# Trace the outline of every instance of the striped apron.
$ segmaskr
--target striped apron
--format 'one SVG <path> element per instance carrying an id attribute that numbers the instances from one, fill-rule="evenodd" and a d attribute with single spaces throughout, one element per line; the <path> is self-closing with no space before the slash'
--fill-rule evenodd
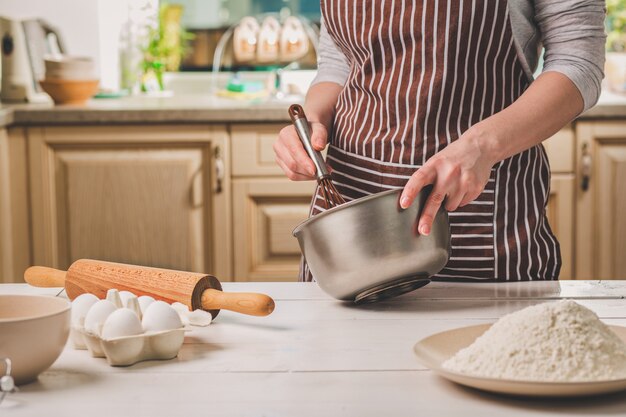
<path id="1" fill-rule="evenodd" d="M 425 0 L 321 0 L 321 9 L 329 34 L 348 59 L 352 69 L 337 102 L 335 120 L 327 157 L 335 185 L 347 201 L 383 191 L 403 187 L 412 174 L 432 156 L 460 137 L 469 127 L 510 105 L 529 86 L 514 47 L 506 0 L 471 0 L 449 1 Z M 550 173 L 544 147 L 539 145 L 504 160 L 493 167 L 490 178 L 482 194 L 473 202 L 450 213 L 452 251 L 448 265 L 433 279 L 446 280 L 550 280 L 558 278 L 561 263 L 559 245 L 546 220 L 545 209 L 549 193 Z M 311 206 L 311 216 L 324 211 L 324 204 L 318 189 Z M 314 280 L 303 260 L 300 280 Z"/>

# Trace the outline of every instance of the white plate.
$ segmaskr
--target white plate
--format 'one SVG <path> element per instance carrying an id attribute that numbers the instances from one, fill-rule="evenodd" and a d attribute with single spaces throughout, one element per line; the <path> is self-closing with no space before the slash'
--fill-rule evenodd
<path id="1" fill-rule="evenodd" d="M 440 367 L 443 363 L 461 349 L 470 345 L 492 325 L 484 324 L 455 329 L 435 334 L 421 340 L 415 345 L 414 350 L 420 362 L 442 377 L 462 385 L 490 392 L 521 396 L 548 397 L 568 397 L 606 394 L 626 390 L 626 379 L 589 382 L 545 382 L 523 381 L 478 377 L 448 371 Z M 626 327 L 616 326 L 609 326 L 620 338 L 626 342 Z"/>

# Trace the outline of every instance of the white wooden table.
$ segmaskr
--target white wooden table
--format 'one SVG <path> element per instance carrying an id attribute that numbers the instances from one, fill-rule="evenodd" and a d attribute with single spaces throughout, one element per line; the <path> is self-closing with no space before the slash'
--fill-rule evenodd
<path id="1" fill-rule="evenodd" d="M 162 362 L 146 362 L 125 368 L 110 367 L 105 360 L 90 357 L 87 351 L 76 351 L 68 345 L 56 363 L 34 383 L 9 396 L 0 410 L 0 416 L 168 416 L 359 416 L 571 416 L 626 415 L 626 394 L 576 400 L 535 400 L 501 397 L 459 387 L 438 377 L 415 361 L 411 348 L 419 339 L 437 332 L 461 326 L 493 321 L 505 314 L 533 304 L 563 298 L 573 298 L 593 310 L 607 323 L 626 325 L 626 281 L 564 281 L 499 284 L 451 284 L 435 283 L 394 300 L 359 308 L 342 304 L 324 295 L 315 284 L 293 283 L 233 283 L 224 285 L 226 291 L 263 291 L 276 299 L 276 311 L 267 318 L 249 317 L 223 311 L 211 326 L 189 332 L 178 358 Z M 26 293 L 57 294 L 55 289 L 35 289 L 19 284 L 0 285 L 0 293 Z"/>

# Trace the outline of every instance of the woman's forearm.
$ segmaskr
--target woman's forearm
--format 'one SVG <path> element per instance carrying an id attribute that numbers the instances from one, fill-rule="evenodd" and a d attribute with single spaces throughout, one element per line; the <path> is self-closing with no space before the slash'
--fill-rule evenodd
<path id="1" fill-rule="evenodd" d="M 500 161 L 534 146 L 551 136 L 577 116 L 583 109 L 583 98 L 575 85 L 565 76 L 557 72 L 547 72 L 540 75 L 516 101 L 504 110 L 472 126 L 465 136 L 475 138 L 483 152 L 487 153 L 495 163 Z"/>
<path id="2" fill-rule="evenodd" d="M 312 86 L 307 93 L 305 103 L 305 111 L 310 122 L 319 122 L 323 124 L 329 132 L 331 131 L 334 117 L 334 110 L 340 93 L 343 87 L 337 83 L 329 82 L 321 82 Z"/>
<path id="3" fill-rule="evenodd" d="M 568 77 L 556 72 L 546 72 L 537 78 L 518 100 L 502 111 L 472 126 L 460 138 L 432 157 L 414 173 L 405 186 L 400 202 L 402 207 L 408 207 L 425 185 L 434 183 L 434 187 L 422 211 L 419 224 L 420 233 L 429 235 L 432 222 L 442 203 L 448 211 L 453 211 L 474 201 L 482 192 L 491 174 L 492 167 L 498 162 L 532 147 L 551 136 L 579 114 L 583 108 L 583 99 L 578 89 Z"/>

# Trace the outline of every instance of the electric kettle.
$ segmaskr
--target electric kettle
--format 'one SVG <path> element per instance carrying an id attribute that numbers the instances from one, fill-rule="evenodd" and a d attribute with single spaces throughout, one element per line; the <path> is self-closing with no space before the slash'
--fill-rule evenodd
<path id="1" fill-rule="evenodd" d="M 64 49 L 58 32 L 45 22 L 39 19 L 17 20 L 4 17 L 0 17 L 0 35 L 1 63 L 2 73 L 0 95 L 1 101 L 14 102 L 45 102 L 50 100 L 49 96 L 43 92 L 39 84 L 40 80 L 44 78 L 45 72 L 44 57 L 57 57 L 64 53 Z"/>

